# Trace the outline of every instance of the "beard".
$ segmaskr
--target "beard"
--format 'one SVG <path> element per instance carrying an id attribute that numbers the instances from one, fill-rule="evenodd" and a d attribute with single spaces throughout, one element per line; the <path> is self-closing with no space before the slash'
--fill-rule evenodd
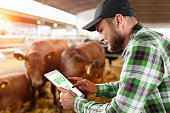
<path id="1" fill-rule="evenodd" d="M 110 27 L 111 31 L 109 36 L 107 37 L 108 41 L 108 45 L 107 43 L 108 49 L 111 53 L 112 52 L 118 51 L 122 49 L 124 41 L 124 37 L 122 36 L 121 35 L 118 31 L 116 31 L 113 25 L 110 25 Z"/>

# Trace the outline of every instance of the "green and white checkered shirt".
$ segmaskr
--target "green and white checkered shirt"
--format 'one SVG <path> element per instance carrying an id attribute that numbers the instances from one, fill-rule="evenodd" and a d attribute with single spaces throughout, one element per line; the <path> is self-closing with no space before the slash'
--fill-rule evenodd
<path id="1" fill-rule="evenodd" d="M 97 97 L 101 97 L 112 98 L 112 101 L 109 103 L 103 104 L 96 102 L 87 100 L 80 97 L 75 97 L 73 104 L 74 106 L 74 110 L 79 113 L 156 113 L 154 112 L 165 113 L 170 112 L 170 40 L 159 33 L 151 30 L 138 23 L 133 29 L 129 40 L 128 44 L 123 53 L 122 60 L 123 66 L 122 71 L 120 77 L 120 81 L 102 84 L 97 84 L 98 89 Z"/>

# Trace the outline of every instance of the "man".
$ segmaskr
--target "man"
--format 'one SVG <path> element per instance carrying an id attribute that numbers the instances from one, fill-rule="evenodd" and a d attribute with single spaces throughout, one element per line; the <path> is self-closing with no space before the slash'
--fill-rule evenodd
<path id="1" fill-rule="evenodd" d="M 94 84 L 86 79 L 78 78 L 73 77 L 72 80 L 77 80 L 76 87 L 89 93 L 95 93 L 96 97 L 101 97 L 112 98 L 112 101 L 109 103 L 103 104 L 96 102 L 87 100 L 83 98 L 79 97 L 74 93 L 68 90 L 61 88 L 58 89 L 61 91 L 60 99 L 62 106 L 66 109 L 73 109 L 79 113 L 142 113 L 152 113 L 156 112 L 163 113 L 170 111 L 170 40 L 159 33 L 151 30 L 138 23 L 135 17 L 135 13 L 133 12 L 132 8 L 127 0 L 104 0 L 98 6 L 95 13 L 94 20 L 83 28 L 89 31 L 93 31 L 97 30 L 100 35 L 100 40 L 107 44 L 109 51 L 117 51 L 123 49 L 122 61 L 123 65 L 122 71 L 118 82 L 114 82 L 102 84 Z"/>

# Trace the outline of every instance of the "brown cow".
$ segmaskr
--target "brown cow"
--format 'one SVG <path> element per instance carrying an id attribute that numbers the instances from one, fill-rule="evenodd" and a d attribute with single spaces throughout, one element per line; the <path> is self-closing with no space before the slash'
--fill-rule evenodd
<path id="1" fill-rule="evenodd" d="M 73 47 L 66 50 L 62 53 L 62 55 L 60 65 L 60 71 L 64 76 L 69 77 L 80 77 L 85 78 L 95 83 L 101 83 L 103 80 L 103 73 L 105 65 L 105 52 L 103 47 L 99 44 L 96 42 L 92 41 L 83 44 L 77 47 Z"/>
<path id="2" fill-rule="evenodd" d="M 25 59 L 25 64 L 27 71 L 27 72 L 31 79 L 33 90 L 32 100 L 32 104 L 35 104 L 34 100 L 35 92 L 39 91 L 39 95 L 41 95 L 41 90 L 42 86 L 44 86 L 47 80 L 45 79 L 44 74 L 51 71 L 55 69 L 58 69 L 62 51 L 68 48 L 67 42 L 63 40 L 57 40 L 59 39 L 51 40 L 43 40 L 35 42 L 30 46 L 29 47 L 26 53 L 26 55 L 23 55 L 19 53 L 15 53 L 14 56 L 19 60 Z M 53 94 L 54 98 L 54 104 L 56 104 L 57 106 L 56 91 L 55 86 L 53 85 L 51 85 L 51 90 Z"/>
<path id="3" fill-rule="evenodd" d="M 19 73 L 8 74 L 0 76 L 0 110 L 5 109 L 9 107 L 11 107 L 13 113 L 19 113 L 24 112 L 25 109 L 21 109 L 23 103 L 31 99 L 31 95 L 32 91 L 31 82 L 29 78 L 25 73 L 21 72 Z"/>

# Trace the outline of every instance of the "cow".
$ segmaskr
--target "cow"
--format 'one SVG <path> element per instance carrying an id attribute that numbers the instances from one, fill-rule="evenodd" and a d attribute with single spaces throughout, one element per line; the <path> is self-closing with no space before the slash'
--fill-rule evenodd
<path id="1" fill-rule="evenodd" d="M 71 47 L 62 52 L 61 56 L 60 67 L 60 72 L 66 77 L 81 77 L 89 80 L 95 83 L 99 83 L 103 82 L 103 75 L 105 64 L 105 53 L 104 49 L 101 45 L 94 41 L 89 41 L 91 42 L 87 42 L 79 46 L 75 47 Z"/>
<path id="2" fill-rule="evenodd" d="M 36 92 L 39 92 L 39 95 L 42 95 L 41 90 L 47 81 L 44 76 L 45 73 L 52 71 L 59 68 L 59 64 L 61 57 L 61 52 L 68 48 L 67 42 L 65 40 L 53 39 L 48 39 L 46 40 L 42 40 L 31 43 L 33 44 L 27 48 L 29 49 L 27 50 L 25 55 L 24 55 L 20 53 L 14 53 L 14 57 L 18 59 L 19 60 L 25 60 L 25 65 L 27 72 L 31 79 L 33 89 L 32 102 L 33 106 L 35 103 L 35 96 Z M 56 90 L 55 86 L 51 84 L 51 91 L 53 95 L 54 99 L 54 104 L 57 105 L 56 92 Z"/>
<path id="3" fill-rule="evenodd" d="M 28 75 L 23 72 L 17 72 L 15 73 L 8 74 L 2 75 L 0 77 L 0 110 L 3 110 L 11 107 L 12 112 L 15 113 L 22 113 L 27 109 L 23 108 L 22 107 L 23 103 L 31 99 L 32 92 L 31 81 Z"/>

